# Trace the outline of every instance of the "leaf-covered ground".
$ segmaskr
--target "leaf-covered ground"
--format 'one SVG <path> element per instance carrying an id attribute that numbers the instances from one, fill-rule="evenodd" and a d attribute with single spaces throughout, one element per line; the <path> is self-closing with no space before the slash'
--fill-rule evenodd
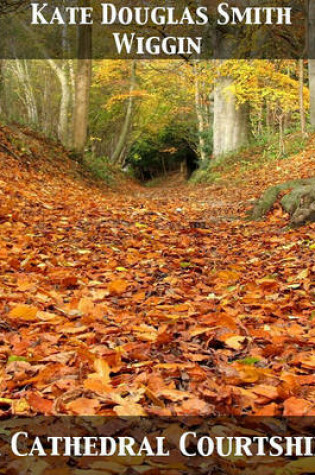
<path id="1" fill-rule="evenodd" d="M 315 226 L 309 225 L 297 230 L 286 229 L 288 220 L 279 207 L 263 222 L 245 222 L 245 211 L 266 186 L 295 177 L 315 175 L 315 148 L 312 141 L 303 154 L 241 174 L 237 166 L 228 173 L 224 184 L 209 186 L 168 185 L 150 189 L 124 183 L 115 191 L 98 188 L 80 175 L 77 165 L 68 159 L 62 150 L 33 136 L 1 128 L 0 173 L 0 304 L 1 414 L 57 414 L 142 415 L 225 414 L 294 415 L 315 413 L 315 341 L 314 272 Z"/>

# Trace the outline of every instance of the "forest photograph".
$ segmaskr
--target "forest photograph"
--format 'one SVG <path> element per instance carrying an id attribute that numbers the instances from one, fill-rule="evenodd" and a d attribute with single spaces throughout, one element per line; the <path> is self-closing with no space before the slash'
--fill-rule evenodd
<path id="1" fill-rule="evenodd" d="M 226 474 L 289 475 L 315 473 L 313 437 L 295 454 L 279 440 L 261 458 L 262 446 L 235 446 L 232 439 L 276 435 L 311 436 L 315 411 L 315 296 L 314 292 L 315 202 L 315 59 L 287 57 L 202 59 L 181 55 L 175 58 L 93 58 L 87 53 L 90 46 L 89 27 L 83 26 L 77 42 L 78 57 L 56 58 L 41 45 L 36 46 L 42 57 L 13 57 L 14 41 L 9 55 L 0 59 L 0 468 L 1 474 L 91 474 Z M 133 439 L 132 447 L 94 453 L 66 448 L 64 457 L 47 443 L 47 436 L 66 437 L 68 424 L 73 424 L 73 436 L 98 435 Z M 216 455 L 197 442 L 198 433 L 229 438 L 230 447 L 223 444 Z M 0 16 L 5 19 L 23 8 L 28 1 L 0 1 Z M 6 436 L 21 427 L 12 456 Z M 164 436 L 163 448 L 151 440 Z M 177 442 L 184 436 L 186 446 L 180 450 Z M 31 46 L 36 38 L 27 30 Z M 141 433 L 150 436 L 141 444 Z"/>

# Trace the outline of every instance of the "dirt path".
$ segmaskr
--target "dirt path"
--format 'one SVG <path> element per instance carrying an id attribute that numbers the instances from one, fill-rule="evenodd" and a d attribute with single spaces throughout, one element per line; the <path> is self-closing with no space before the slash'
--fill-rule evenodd
<path id="1" fill-rule="evenodd" d="M 1 381 L 2 413 L 27 414 L 189 414 L 211 415 L 215 413 L 294 414 L 313 414 L 315 388 L 314 313 L 312 282 L 314 267 L 314 227 L 309 226 L 297 231 L 285 231 L 286 219 L 277 211 L 264 223 L 247 223 L 242 219 L 248 200 L 239 203 L 242 192 L 232 195 L 224 188 L 179 186 L 144 189 L 135 188 L 127 193 L 103 192 L 68 174 L 20 167 L 11 156 L 1 179 L 0 248 Z M 241 219 L 224 219 L 237 213 Z"/>

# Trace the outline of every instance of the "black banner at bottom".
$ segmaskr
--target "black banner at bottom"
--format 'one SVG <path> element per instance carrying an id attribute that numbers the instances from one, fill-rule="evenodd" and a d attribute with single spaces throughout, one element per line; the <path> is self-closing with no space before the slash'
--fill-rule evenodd
<path id="1" fill-rule="evenodd" d="M 199 417 L 166 418 L 70 417 L 36 417 L 30 418 L 9 418 L 0 420 L 0 474 L 84 475 L 117 474 L 141 475 L 218 474 L 293 475 L 315 473 L 315 455 L 314 418 L 267 418 L 243 417 L 239 418 L 221 417 L 207 419 Z"/>

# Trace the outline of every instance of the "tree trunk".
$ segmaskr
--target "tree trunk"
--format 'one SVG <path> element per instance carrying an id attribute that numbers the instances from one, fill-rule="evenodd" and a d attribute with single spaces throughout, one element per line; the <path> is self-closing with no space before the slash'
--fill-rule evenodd
<path id="1" fill-rule="evenodd" d="M 298 73 L 299 81 L 299 102 L 301 130 L 302 136 L 306 136 L 306 120 L 305 116 L 304 99 L 304 61 L 305 60 L 301 59 L 298 61 L 298 65 L 299 75 Z"/>
<path id="2" fill-rule="evenodd" d="M 195 62 L 194 64 L 194 69 L 195 91 L 195 106 L 197 119 L 198 131 L 198 139 L 199 145 L 198 150 L 200 159 L 204 161 L 206 160 L 205 141 L 204 135 L 205 131 L 205 126 L 202 108 L 200 93 L 200 87 L 198 75 L 198 70 Z"/>
<path id="3" fill-rule="evenodd" d="M 71 99 L 71 94 L 69 86 L 69 82 L 67 74 L 65 68 L 64 64 L 58 76 L 61 88 L 61 97 L 59 113 L 58 133 L 58 137 L 65 146 L 71 146 L 71 141 L 69 141 L 69 115 Z"/>
<path id="4" fill-rule="evenodd" d="M 56 75 L 60 85 L 61 91 L 61 97 L 59 110 L 58 129 L 57 134 L 59 139 L 63 145 L 67 146 L 71 146 L 71 142 L 69 134 L 70 127 L 69 126 L 69 116 L 71 100 L 71 94 L 70 83 L 69 78 L 66 69 L 67 62 L 61 61 L 54 60 L 50 58 L 48 53 L 43 46 L 39 46 L 49 65 Z M 30 28 L 23 24 L 23 28 L 35 39 L 32 35 L 32 32 Z M 71 81 L 71 65 L 68 61 L 70 79 Z"/>
<path id="5" fill-rule="evenodd" d="M 259 109 L 258 115 L 257 126 L 257 135 L 258 137 L 262 135 L 263 135 L 263 105 L 261 105 Z"/>
<path id="6" fill-rule="evenodd" d="M 315 127 L 315 59 L 310 59 L 309 62 L 309 79 L 310 99 L 310 123 L 312 127 Z"/>
<path id="7" fill-rule="evenodd" d="M 61 97 L 59 110 L 58 131 L 58 139 L 66 146 L 71 146 L 71 143 L 69 135 L 69 117 L 71 98 L 71 93 L 69 83 L 69 79 L 66 70 L 66 64 L 64 63 L 60 66 L 57 61 L 48 58 L 48 63 L 51 68 L 55 73 L 58 79 L 60 85 L 61 91 Z"/>
<path id="8" fill-rule="evenodd" d="M 214 108 L 213 141 L 213 149 L 214 157 L 217 158 L 229 152 L 235 151 L 248 143 L 249 133 L 248 106 L 237 104 L 236 98 L 231 89 L 233 82 L 232 78 L 224 77 L 219 77 L 215 85 L 214 96 Z"/>
<path id="9" fill-rule="evenodd" d="M 74 122 L 73 145 L 74 151 L 79 155 L 83 156 L 87 140 L 88 130 L 88 124 L 89 102 L 91 78 L 91 63 L 92 33 L 91 25 L 81 25 L 78 29 L 78 57 L 76 77 L 76 85 L 74 111 Z M 84 2 L 84 6 L 89 6 L 90 2 Z"/>
<path id="10" fill-rule="evenodd" d="M 312 127 L 315 127 L 315 3 L 313 0 L 309 0 L 308 10 L 308 18 L 309 22 L 308 27 L 308 43 L 309 65 L 309 78 L 310 100 L 310 122 Z"/>
<path id="11" fill-rule="evenodd" d="M 34 125 L 38 125 L 38 112 L 37 105 L 29 72 L 28 64 L 26 60 L 18 60 L 18 59 L 13 62 L 16 73 L 20 83 L 24 91 L 25 103 L 29 122 Z"/>
<path id="12" fill-rule="evenodd" d="M 266 129 L 268 134 L 272 133 L 271 132 L 271 113 L 269 101 L 267 99 L 266 104 Z"/>
<path id="13" fill-rule="evenodd" d="M 134 98 L 133 93 L 135 88 L 136 82 L 136 61 L 133 59 L 131 69 L 131 75 L 128 104 L 125 118 L 119 139 L 114 152 L 111 158 L 111 161 L 116 164 L 119 162 L 122 166 L 124 160 L 121 160 L 121 156 L 124 149 L 125 148 L 128 135 L 132 121 L 133 108 L 134 102 Z"/>
<path id="14" fill-rule="evenodd" d="M 281 157 L 285 155 L 285 151 L 284 132 L 284 114 L 281 112 L 278 117 L 279 129 L 279 156 Z"/>
<path id="15" fill-rule="evenodd" d="M 6 110 L 6 100 L 5 81 L 5 76 L 6 62 L 3 58 L 0 61 L 0 114 L 5 116 L 7 115 Z"/>

